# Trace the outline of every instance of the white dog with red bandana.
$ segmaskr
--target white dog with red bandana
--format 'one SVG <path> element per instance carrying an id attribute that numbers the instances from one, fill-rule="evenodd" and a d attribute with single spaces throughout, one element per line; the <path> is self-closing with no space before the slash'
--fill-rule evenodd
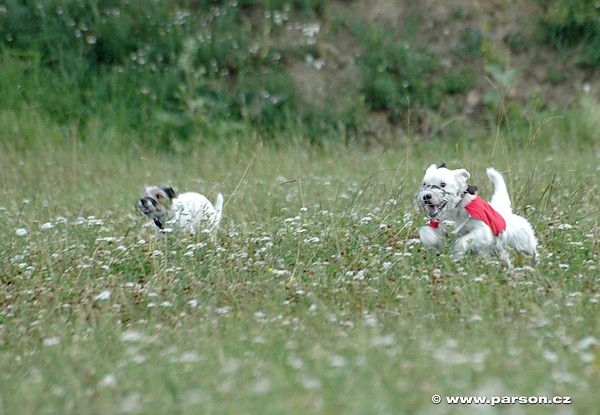
<path id="1" fill-rule="evenodd" d="M 422 188 L 417 195 L 417 202 L 422 212 L 426 214 L 430 221 L 428 226 L 421 227 L 419 231 L 420 239 L 425 246 L 440 251 L 443 244 L 443 240 L 449 233 L 448 223 L 453 223 L 456 240 L 452 250 L 452 255 L 455 260 L 461 260 L 467 252 L 478 254 L 499 256 L 511 271 L 513 266 L 505 247 L 510 246 L 518 252 L 532 256 L 535 264 L 538 260 L 537 241 L 530 223 L 522 217 L 512 213 L 511 201 L 502 175 L 491 167 L 487 169 L 487 174 L 494 186 L 494 193 L 489 203 L 480 198 L 476 192 L 477 188 L 466 183 L 471 176 L 465 169 L 449 170 L 444 163 L 439 167 L 434 164 L 427 169 L 423 181 Z"/>

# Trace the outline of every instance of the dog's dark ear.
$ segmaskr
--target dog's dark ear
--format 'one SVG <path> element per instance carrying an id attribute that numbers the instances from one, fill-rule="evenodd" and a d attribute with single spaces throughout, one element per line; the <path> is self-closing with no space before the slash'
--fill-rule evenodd
<path id="1" fill-rule="evenodd" d="M 444 162 L 443 162 L 437 167 L 440 168 L 444 168 L 446 167 L 446 163 Z"/>
<path id="2" fill-rule="evenodd" d="M 163 187 L 162 189 L 167 195 L 170 199 L 173 199 L 177 197 L 178 195 L 177 191 L 172 187 Z"/>
<path id="3" fill-rule="evenodd" d="M 474 185 L 469 185 L 467 188 L 467 193 L 472 194 L 470 195 L 475 195 L 478 190 L 478 187 Z"/>

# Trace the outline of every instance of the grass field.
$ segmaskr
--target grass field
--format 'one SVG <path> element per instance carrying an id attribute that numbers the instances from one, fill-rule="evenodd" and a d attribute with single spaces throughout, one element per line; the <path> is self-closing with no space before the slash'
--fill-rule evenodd
<path id="1" fill-rule="evenodd" d="M 430 414 L 499 413 L 522 414 L 600 414 L 600 281 L 598 269 L 600 145 L 563 119 L 552 120 L 515 134 L 504 130 L 476 140 L 413 142 L 390 148 L 315 147 L 299 144 L 263 145 L 213 144 L 181 154 L 164 154 L 113 145 L 109 131 L 87 131 L 87 141 L 78 139 L 79 131 L 55 129 L 34 118 L 26 122 L 5 118 L 4 129 L 21 128 L 19 135 L 31 140 L 28 146 L 5 142 L 0 157 L 0 227 L 0 413 L 9 414 Z M 414 196 L 426 166 L 443 160 L 452 168 L 467 167 L 484 197 L 492 192 L 484 172 L 489 164 L 504 172 L 517 211 L 530 219 L 541 242 L 541 264 L 534 270 L 527 258 L 516 258 L 517 272 L 510 278 L 496 261 L 471 257 L 459 264 L 421 248 L 416 228 L 425 222 L 414 205 Z M 146 184 L 171 184 L 182 190 L 199 190 L 214 201 L 217 190 L 225 195 L 226 207 L 216 246 L 203 239 L 168 237 L 157 241 L 147 220 L 135 214 L 134 204 Z M 572 405 L 452 405 L 431 403 L 431 396 L 572 396 Z"/>

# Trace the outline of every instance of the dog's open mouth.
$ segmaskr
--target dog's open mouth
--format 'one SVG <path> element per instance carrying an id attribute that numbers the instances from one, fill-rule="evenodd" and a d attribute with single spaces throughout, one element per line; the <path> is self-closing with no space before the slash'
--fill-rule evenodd
<path id="1" fill-rule="evenodd" d="M 154 211 L 154 208 L 157 204 L 155 200 L 151 198 L 147 197 L 143 197 L 145 198 L 140 199 L 137 204 L 139 209 L 143 215 L 148 216 Z"/>
<path id="2" fill-rule="evenodd" d="M 439 216 L 444 210 L 447 204 L 447 201 L 441 204 L 426 203 L 424 204 L 425 206 L 426 212 L 430 218 L 435 218 Z"/>

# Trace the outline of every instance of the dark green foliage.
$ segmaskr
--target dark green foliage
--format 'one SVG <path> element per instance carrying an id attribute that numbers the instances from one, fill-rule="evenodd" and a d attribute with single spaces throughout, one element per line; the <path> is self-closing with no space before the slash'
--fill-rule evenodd
<path id="1" fill-rule="evenodd" d="M 558 48 L 571 47 L 579 45 L 578 62 L 583 65 L 596 67 L 600 65 L 600 10 L 596 1 L 592 0 L 547 0 L 541 2 L 545 13 L 541 23 L 543 37 L 548 43 Z"/>
<path id="2" fill-rule="evenodd" d="M 171 2 L 160 2 L 149 0 L 141 0 L 134 2 L 125 2 L 110 0 L 47 0 L 42 2 L 9 0 L 5 6 L 8 12 L 0 14 L 0 35 L 5 46 L 21 49 L 37 49 L 41 52 L 45 63 L 63 66 L 70 64 L 76 60 L 85 60 L 91 68 L 98 65 L 125 64 L 130 61 L 136 62 L 140 65 L 168 65 L 177 55 L 183 34 L 185 19 L 171 14 Z"/>
<path id="3" fill-rule="evenodd" d="M 364 73 L 362 88 L 368 105 L 374 110 L 389 111 L 392 119 L 396 120 L 410 108 L 437 108 L 445 95 L 464 91 L 472 85 L 474 79 L 456 68 L 446 69 L 441 65 L 436 55 L 426 48 L 417 46 L 409 34 L 400 34 L 388 27 L 358 22 L 354 25 L 354 32 L 361 43 L 365 52 L 357 59 Z"/>
<path id="4" fill-rule="evenodd" d="M 104 0 L 78 0 L 62 1 L 48 0 L 43 2 L 25 1 L 10 1 L 5 4 L 6 12 L 0 14 L 0 39 L 4 51 L 2 71 L 5 76 L 11 65 L 28 66 L 35 75 L 34 79 L 12 70 L 11 82 L 22 86 L 18 94 L 7 93 L 2 96 L 3 105 L 14 108 L 24 105 L 34 105 L 62 123 L 84 123 L 96 119 L 102 119 L 117 128 L 139 130 L 144 137 L 155 126 L 152 115 L 153 108 L 171 103 L 181 76 L 173 64 L 179 54 L 187 23 L 185 16 L 174 11 L 172 3 L 147 0 L 128 2 Z"/>
<path id="5" fill-rule="evenodd" d="M 3 71 L 9 70 L 9 65 L 26 66 L 37 75 L 32 79 L 23 71 L 12 71 L 11 84 L 23 85 L 19 93 L 3 95 L 4 105 L 14 108 L 34 100 L 36 105 L 62 123 L 84 123 L 96 118 L 108 121 L 118 129 L 135 129 L 139 134 L 162 147 L 176 139 L 185 141 L 199 135 L 204 139 L 221 137 L 224 121 L 234 126 L 231 132 L 240 130 L 235 123 L 245 121 L 264 132 L 272 133 L 287 128 L 289 121 L 299 122 L 312 117 L 310 108 L 302 108 L 292 79 L 283 66 L 284 52 L 277 50 L 263 34 L 265 26 L 274 24 L 263 16 L 265 10 L 284 10 L 288 14 L 298 12 L 309 17 L 322 13 L 328 0 L 298 0 L 291 3 L 273 0 L 221 1 L 216 0 L 168 2 L 148 0 L 125 2 L 110 0 L 49 0 L 41 3 L 15 0 L 6 3 L 4 13 L 0 13 L 0 38 L 5 51 Z M 335 126 L 337 121 L 329 118 L 326 123 Z"/>
<path id="6" fill-rule="evenodd" d="M 463 33 L 462 38 L 462 44 L 458 51 L 463 55 L 468 56 L 475 56 L 473 57 L 481 56 L 481 49 L 484 37 L 480 29 L 475 29 Z"/>
<path id="7" fill-rule="evenodd" d="M 370 111 L 386 112 L 390 121 L 400 124 L 408 110 L 437 109 L 448 95 L 464 92 L 473 85 L 473 74 L 455 64 L 442 64 L 436 54 L 414 41 L 415 23 L 401 34 L 394 28 L 357 21 L 348 27 L 343 17 L 337 17 L 335 30 L 328 29 L 325 9 L 329 0 L 192 0 L 166 1 L 144 0 L 125 2 L 113 0 L 47 0 L 42 2 L 9 0 L 0 14 L 0 45 L 3 54 L 0 75 L 5 86 L 0 102 L 3 108 L 32 108 L 62 125 L 85 125 L 100 121 L 121 132 L 134 132 L 147 145 L 169 148 L 180 143 L 216 140 L 228 135 L 237 136 L 243 129 L 253 129 L 262 137 L 268 138 L 288 132 L 307 136 L 312 142 L 342 137 L 356 138 L 365 132 Z M 343 79 L 329 95 L 313 99 L 298 83 L 298 74 L 289 70 L 308 56 L 328 61 L 327 49 L 322 50 L 322 43 L 336 44 L 335 31 L 342 31 L 363 51 L 343 61 L 357 61 L 362 73 Z M 329 72 L 323 79 L 334 76 L 333 64 Z"/>

